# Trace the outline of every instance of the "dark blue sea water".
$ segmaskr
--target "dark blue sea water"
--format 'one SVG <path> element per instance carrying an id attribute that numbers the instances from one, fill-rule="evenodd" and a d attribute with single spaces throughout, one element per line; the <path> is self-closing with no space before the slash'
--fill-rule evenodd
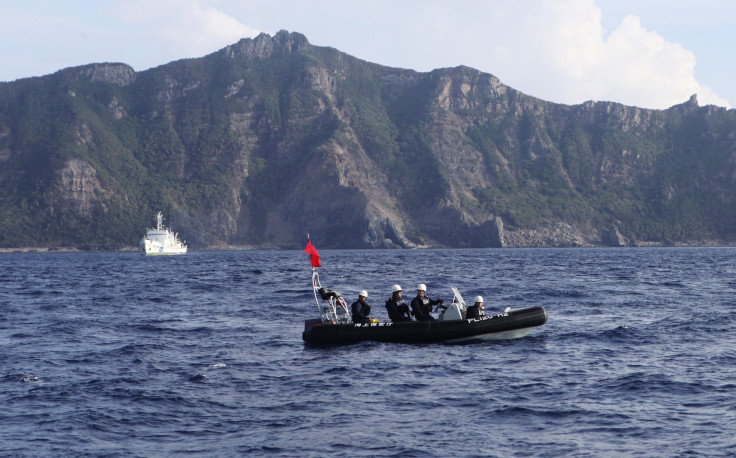
<path id="1" fill-rule="evenodd" d="M 386 319 L 384 303 L 392 283 L 400 283 L 409 294 L 417 282 L 427 283 L 429 296 L 450 300 L 450 286 L 457 286 L 467 299 L 483 294 L 488 312 L 539 305 L 548 309 L 549 322 L 522 339 L 465 345 L 420 345 L 367 343 L 334 347 L 309 347 L 302 342 L 303 320 L 318 316 L 310 288 L 310 263 L 303 251 L 241 251 L 193 252 L 177 257 L 146 257 L 141 253 L 0 254 L 0 456 L 265 456 L 736 456 L 736 248 L 639 248 L 635 249 L 562 249 L 322 251 L 321 283 L 342 292 L 351 303 L 358 290 L 366 288 L 376 317 Z"/>

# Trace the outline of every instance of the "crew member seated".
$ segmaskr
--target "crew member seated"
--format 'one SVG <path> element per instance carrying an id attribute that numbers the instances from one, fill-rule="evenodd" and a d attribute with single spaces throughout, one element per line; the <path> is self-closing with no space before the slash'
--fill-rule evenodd
<path id="1" fill-rule="evenodd" d="M 474 305 L 467 308 L 466 313 L 466 319 L 481 318 L 479 317 L 485 316 L 483 301 L 484 301 L 482 296 L 476 296 L 474 300 Z"/>
<path id="2" fill-rule="evenodd" d="M 354 302 L 351 306 L 352 315 L 354 323 L 369 323 L 370 321 L 369 315 L 371 310 L 370 306 L 366 301 L 368 295 L 366 290 L 361 290 L 359 293 L 358 300 Z"/>
<path id="3" fill-rule="evenodd" d="M 435 321 L 435 318 L 431 314 L 433 306 L 438 306 L 443 304 L 443 300 L 439 299 L 433 300 L 426 296 L 426 285 L 422 283 L 417 286 L 417 295 L 411 302 L 411 307 L 414 315 L 417 321 Z"/>
<path id="4" fill-rule="evenodd" d="M 387 300 L 385 305 L 389 316 L 392 322 L 403 322 L 412 321 L 409 307 L 402 297 L 402 290 L 399 284 L 392 285 L 392 296 Z"/>

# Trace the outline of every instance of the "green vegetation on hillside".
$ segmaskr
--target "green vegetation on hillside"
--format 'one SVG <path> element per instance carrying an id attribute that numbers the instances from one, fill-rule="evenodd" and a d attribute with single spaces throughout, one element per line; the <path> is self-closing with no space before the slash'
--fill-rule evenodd
<path id="1" fill-rule="evenodd" d="M 628 239 L 665 242 L 736 239 L 734 134 L 736 111 L 698 106 L 693 100 L 666 110 L 644 110 L 608 102 L 566 106 L 540 101 L 501 85 L 491 76 L 466 67 L 422 73 L 379 66 L 347 56 L 334 49 L 311 46 L 298 34 L 280 33 L 272 38 L 262 36 L 200 59 L 182 60 L 127 77 L 126 69 L 109 63 L 99 78 L 91 78 L 98 65 L 66 69 L 45 77 L 0 84 L 0 247 L 33 246 L 70 246 L 94 249 L 114 249 L 137 244 L 156 211 L 164 211 L 168 222 L 193 244 L 226 243 L 289 247 L 309 229 L 339 247 L 369 246 L 367 240 L 399 239 L 400 228 L 411 238 L 454 246 L 458 223 L 473 232 L 481 222 L 500 215 L 508 230 L 542 227 L 561 220 L 580 228 L 606 228 L 614 224 Z"/>

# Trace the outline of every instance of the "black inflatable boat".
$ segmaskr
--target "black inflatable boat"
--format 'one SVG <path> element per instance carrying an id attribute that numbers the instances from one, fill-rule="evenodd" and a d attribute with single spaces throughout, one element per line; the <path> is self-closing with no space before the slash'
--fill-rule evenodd
<path id="1" fill-rule="evenodd" d="M 318 344 L 344 344 L 362 341 L 370 341 L 416 343 L 436 342 L 459 343 L 480 340 L 494 340 L 518 338 L 527 335 L 534 327 L 544 325 L 547 320 L 546 310 L 541 307 L 532 307 L 474 319 L 465 319 L 412 322 L 346 323 L 323 323 L 321 319 L 306 321 L 303 338 L 306 342 Z"/>
<path id="2" fill-rule="evenodd" d="M 454 298 L 451 304 L 443 310 L 436 321 L 380 322 L 374 319 L 369 323 L 354 323 L 348 307 L 340 293 L 321 286 L 318 273 L 313 262 L 312 279 L 315 300 L 320 313 L 320 318 L 306 321 L 302 337 L 304 341 L 316 344 L 343 344 L 364 341 L 397 342 L 413 343 L 434 342 L 458 343 L 479 340 L 494 340 L 518 338 L 527 335 L 534 327 L 544 325 L 547 320 L 547 311 L 541 307 L 533 307 L 511 311 L 508 307 L 503 313 L 471 319 L 465 319 L 465 303 L 457 288 L 452 287 Z"/>

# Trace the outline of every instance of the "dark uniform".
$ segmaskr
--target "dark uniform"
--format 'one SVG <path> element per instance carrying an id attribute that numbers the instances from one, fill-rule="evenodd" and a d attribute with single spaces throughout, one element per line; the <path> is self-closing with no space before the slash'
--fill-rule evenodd
<path id="1" fill-rule="evenodd" d="M 433 321 L 436 319 L 431 315 L 432 307 L 443 303 L 442 299 L 433 300 L 426 296 L 427 295 L 421 296 L 417 295 L 411 302 L 411 307 L 417 321 Z"/>
<path id="2" fill-rule="evenodd" d="M 480 317 L 485 315 L 485 312 L 481 310 L 479 306 L 475 305 L 471 305 L 473 306 L 468 307 L 466 311 L 466 319 L 480 318 Z"/>
<path id="3" fill-rule="evenodd" d="M 403 298 L 398 296 L 395 294 L 390 298 L 388 299 L 385 306 L 388 312 L 389 317 L 393 322 L 412 321 L 410 313 L 409 307 L 406 303 Z"/>
<path id="4" fill-rule="evenodd" d="M 359 299 L 358 301 L 354 302 L 351 306 L 352 315 L 354 323 L 369 323 L 370 321 L 369 316 L 371 309 L 370 305 L 363 300 Z"/>

